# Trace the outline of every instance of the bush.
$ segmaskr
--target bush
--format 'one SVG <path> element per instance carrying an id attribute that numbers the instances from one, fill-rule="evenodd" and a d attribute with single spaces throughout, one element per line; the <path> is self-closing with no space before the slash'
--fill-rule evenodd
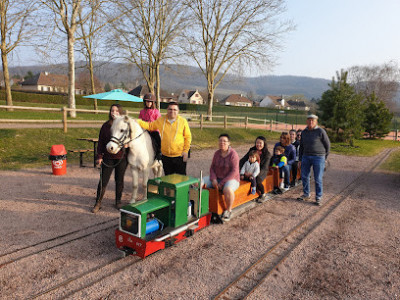
<path id="1" fill-rule="evenodd" d="M 354 87 L 347 83 L 347 72 L 341 71 L 343 72 L 337 74 L 337 82 L 334 78 L 329 85 L 330 89 L 324 92 L 321 99 L 318 103 L 320 111 L 321 120 L 321 124 L 327 128 L 330 135 L 331 140 L 337 142 L 341 142 L 345 141 L 351 144 L 353 143 L 353 139 L 361 137 L 362 131 L 363 133 L 362 123 L 364 119 L 364 109 L 362 105 L 362 96 L 354 91 Z"/>
<path id="2" fill-rule="evenodd" d="M 379 101 L 374 92 L 371 95 L 367 97 L 365 104 L 365 117 L 363 125 L 367 133 L 373 138 L 377 137 L 381 138 L 382 137 L 390 132 L 391 122 L 393 115 L 386 106 L 386 105 L 383 101 Z"/>

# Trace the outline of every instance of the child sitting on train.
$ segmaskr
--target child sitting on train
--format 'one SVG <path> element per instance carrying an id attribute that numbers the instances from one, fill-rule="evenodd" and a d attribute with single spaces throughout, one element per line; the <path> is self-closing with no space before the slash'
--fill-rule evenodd
<path id="1" fill-rule="evenodd" d="M 283 176 L 282 167 L 286 165 L 287 163 L 287 159 L 285 155 L 284 156 L 285 148 L 281 146 L 276 146 L 274 154 L 271 159 L 270 164 L 273 168 L 279 168 L 280 173 L 280 177 L 283 178 Z M 275 186 L 274 193 L 278 193 L 282 191 L 278 188 L 280 187 L 276 187 Z M 283 190 L 286 191 L 287 189 L 286 190 L 283 186 Z"/>
<path id="2" fill-rule="evenodd" d="M 246 161 L 242 168 L 240 172 L 240 179 L 242 180 L 246 180 L 251 182 L 251 194 L 256 194 L 256 178 L 259 174 L 260 173 L 259 156 L 256 150 L 252 150 L 251 152 L 250 150 L 248 161 Z"/>

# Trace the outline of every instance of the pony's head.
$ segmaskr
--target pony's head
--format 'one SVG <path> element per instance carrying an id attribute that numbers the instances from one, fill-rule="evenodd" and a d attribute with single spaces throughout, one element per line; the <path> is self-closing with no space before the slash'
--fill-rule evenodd
<path id="1" fill-rule="evenodd" d="M 111 128 L 111 138 L 109 142 L 106 146 L 107 151 L 110 153 L 115 154 L 119 152 L 121 148 L 123 148 L 125 144 L 128 144 L 133 139 L 136 129 L 133 123 L 136 123 L 138 127 L 139 125 L 127 116 L 122 116 L 114 119 Z"/>

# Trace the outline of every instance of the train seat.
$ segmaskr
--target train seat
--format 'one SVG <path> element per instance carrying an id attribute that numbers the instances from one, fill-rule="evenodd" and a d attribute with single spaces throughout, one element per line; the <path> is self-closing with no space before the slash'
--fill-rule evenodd
<path id="1" fill-rule="evenodd" d="M 259 197 L 258 193 L 254 195 L 250 193 L 251 187 L 250 182 L 246 181 L 241 181 L 239 188 L 235 192 L 235 199 L 233 205 L 233 209 L 243 204 L 253 200 Z M 225 198 L 221 191 L 216 190 L 212 188 L 209 191 L 209 211 L 219 215 L 222 214 L 225 209 L 226 211 Z M 275 183 L 279 180 L 279 172 L 277 172 L 271 168 L 267 176 L 263 182 L 264 187 L 266 193 L 272 191 Z"/>

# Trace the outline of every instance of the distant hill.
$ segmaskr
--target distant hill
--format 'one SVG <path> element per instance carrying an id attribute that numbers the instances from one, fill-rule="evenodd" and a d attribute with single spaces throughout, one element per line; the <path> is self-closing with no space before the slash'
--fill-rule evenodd
<path id="1" fill-rule="evenodd" d="M 316 98 L 320 98 L 323 92 L 328 89 L 329 80 L 317 78 L 294 76 L 275 76 L 241 77 L 229 74 L 224 79 L 224 80 L 217 89 L 216 94 L 221 98 L 227 95 L 234 93 L 246 94 L 251 93 L 256 98 L 260 99 L 267 95 L 284 95 L 303 94 L 307 99 Z M 160 70 L 162 87 L 165 90 L 172 92 L 178 92 L 183 89 L 198 89 L 201 91 L 206 91 L 206 81 L 199 68 L 190 66 L 169 64 L 171 65 L 163 65 Z M 142 77 L 139 71 L 135 66 L 121 63 L 95 62 L 95 74 L 102 82 L 117 86 L 123 83 L 129 89 L 134 87 L 138 84 L 143 83 Z M 23 77 L 29 71 L 35 74 L 44 71 L 59 74 L 67 74 L 67 64 L 59 64 L 50 66 L 37 66 L 15 67 L 10 68 L 11 75 L 19 75 Z M 76 67 L 77 74 L 85 70 L 83 62 L 77 62 Z"/>

